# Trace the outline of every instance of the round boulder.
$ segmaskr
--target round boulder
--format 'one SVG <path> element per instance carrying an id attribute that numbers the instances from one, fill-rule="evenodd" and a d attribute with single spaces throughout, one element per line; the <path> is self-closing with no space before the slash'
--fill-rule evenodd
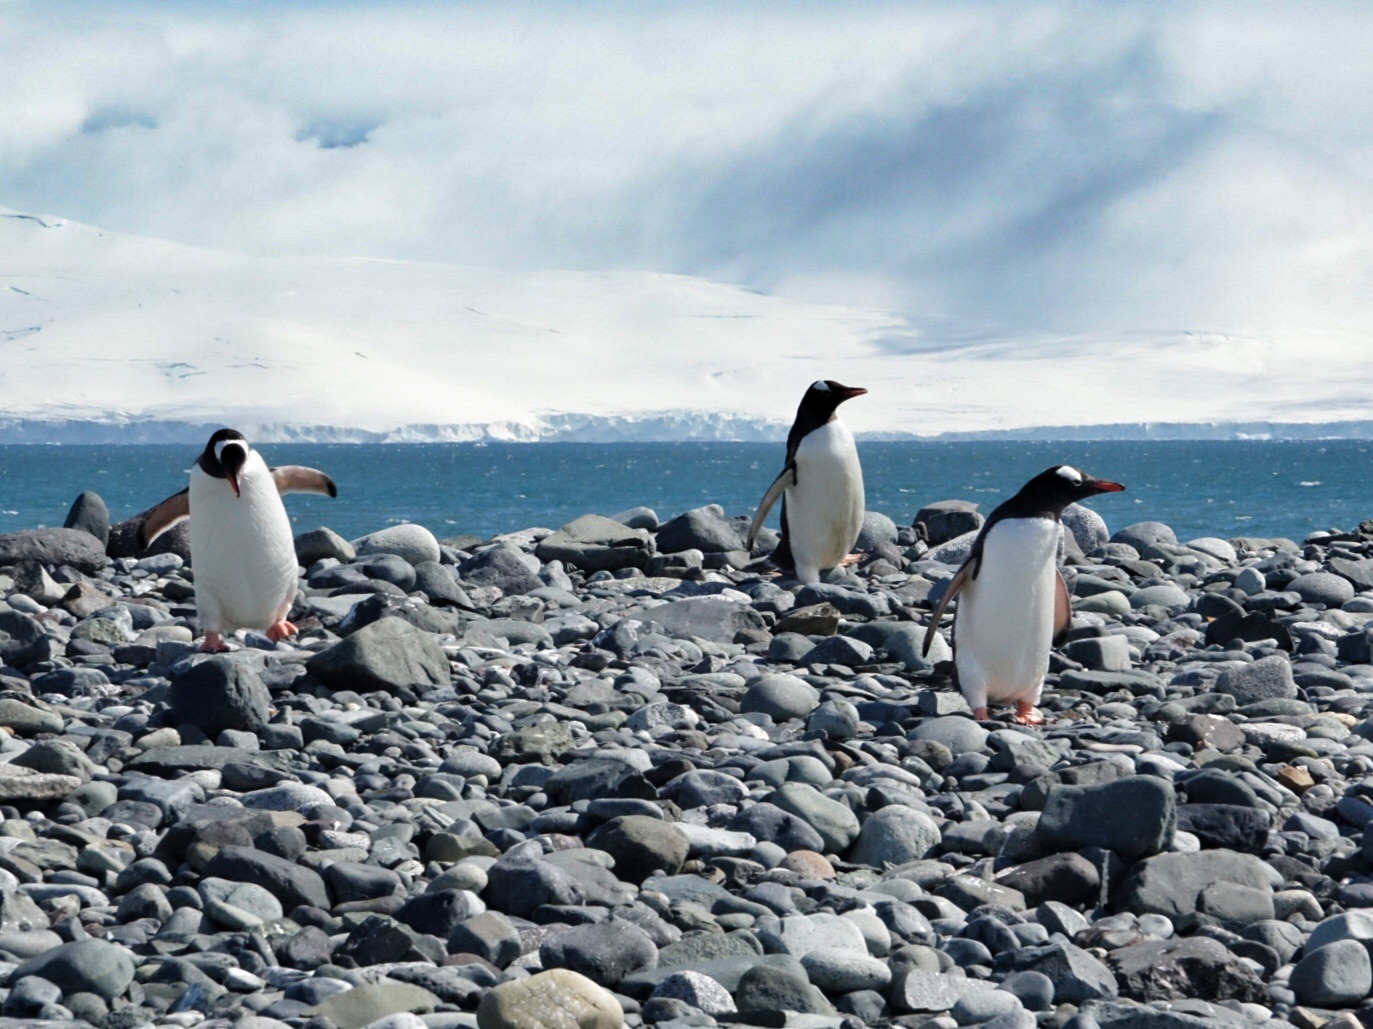
<path id="1" fill-rule="evenodd" d="M 1287 585 L 1287 590 L 1297 593 L 1305 603 L 1319 604 L 1327 608 L 1338 608 L 1355 597 L 1355 588 L 1347 578 L 1327 572 L 1313 572 L 1298 576 Z"/>
<path id="2" fill-rule="evenodd" d="M 768 715 L 776 722 L 808 717 L 819 706 L 819 694 L 817 690 L 796 676 L 782 673 L 769 673 L 755 678 L 741 700 L 740 711 L 746 713 L 759 713 Z"/>
<path id="3" fill-rule="evenodd" d="M 418 525 L 406 523 L 387 527 L 352 542 L 357 555 L 390 554 L 400 557 L 413 565 L 426 561 L 439 561 L 441 556 L 438 541 L 428 529 Z"/>
<path id="4" fill-rule="evenodd" d="M 896 544 L 898 536 L 897 527 L 891 518 L 879 512 L 867 511 L 864 515 L 861 528 L 854 547 L 860 552 L 870 552 L 881 544 Z"/>
<path id="5" fill-rule="evenodd" d="M 1109 531 L 1103 518 L 1097 512 L 1074 502 L 1066 507 L 1061 516 L 1062 524 L 1072 536 L 1082 554 L 1088 554 L 1107 544 L 1110 539 Z"/>
<path id="6" fill-rule="evenodd" d="M 58 945 L 22 963 L 11 973 L 10 982 L 17 982 L 28 976 L 35 976 L 57 985 L 64 994 L 91 993 L 107 1001 L 122 995 L 134 978 L 134 961 L 128 949 L 94 937 Z"/>
<path id="7" fill-rule="evenodd" d="M 618 878 L 638 884 L 655 871 L 662 871 L 672 876 L 680 870 L 688 855 L 689 843 L 684 833 L 673 824 L 647 815 L 626 815 L 612 819 L 596 829 L 587 840 L 587 846 L 609 853 L 615 861 L 615 873 Z"/>
<path id="8" fill-rule="evenodd" d="M 581 974 L 568 969 L 552 969 L 529 977 L 502 983 L 485 994 L 477 1009 L 477 1029 L 622 1029 L 624 1022 L 623 1009 L 611 993 Z"/>
<path id="9" fill-rule="evenodd" d="M 1347 939 L 1334 942 L 1305 955 L 1292 970 L 1290 984 L 1299 1004 L 1320 1008 L 1339 1008 L 1352 1006 L 1365 998 L 1373 987 L 1373 970 L 1367 950 L 1361 941 Z"/>
<path id="10" fill-rule="evenodd" d="M 932 818 L 917 810 L 900 805 L 889 805 L 872 814 L 863 825 L 856 842 L 849 856 L 852 862 L 880 869 L 887 865 L 899 865 L 929 856 L 939 845 L 941 838 L 939 827 Z"/>
<path id="11" fill-rule="evenodd" d="M 656 967 L 658 959 L 657 947 L 642 929 L 627 920 L 612 919 L 606 922 L 577 926 L 557 934 L 543 943 L 538 953 L 544 967 L 570 969 L 606 986 L 614 987 L 627 975 Z"/>

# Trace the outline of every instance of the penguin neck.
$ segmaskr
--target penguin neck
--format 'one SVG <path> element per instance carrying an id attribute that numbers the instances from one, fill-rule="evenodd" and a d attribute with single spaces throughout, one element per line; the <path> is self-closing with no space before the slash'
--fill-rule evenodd
<path id="1" fill-rule="evenodd" d="M 1056 523 L 1060 521 L 1063 507 L 1054 505 L 1039 497 L 1018 493 L 999 506 L 993 513 L 991 520 L 1000 520 L 1008 518 L 1040 518 Z"/>

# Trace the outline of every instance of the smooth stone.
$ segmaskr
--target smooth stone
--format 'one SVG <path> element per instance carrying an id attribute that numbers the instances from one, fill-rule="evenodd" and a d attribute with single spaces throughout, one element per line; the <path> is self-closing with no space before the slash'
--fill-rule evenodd
<path id="1" fill-rule="evenodd" d="M 425 561 L 440 562 L 441 555 L 438 542 L 431 532 L 422 526 L 407 523 L 387 527 L 351 542 L 358 557 L 373 554 L 389 554 L 400 557 L 412 565 L 417 565 Z"/>
<path id="2" fill-rule="evenodd" d="M 624 1024 L 623 1008 L 610 992 L 584 976 L 567 969 L 551 969 L 526 978 L 502 983 L 485 994 L 477 1009 L 478 1029 L 620 1029 Z"/>

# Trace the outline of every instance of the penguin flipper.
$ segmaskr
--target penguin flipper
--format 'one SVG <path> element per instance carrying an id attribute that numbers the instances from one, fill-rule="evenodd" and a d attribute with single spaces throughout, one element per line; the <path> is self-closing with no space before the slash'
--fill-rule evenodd
<path id="1" fill-rule="evenodd" d="M 768 560 L 785 572 L 796 569 L 796 560 L 791 551 L 791 529 L 787 528 L 787 497 L 783 496 L 781 500 L 781 514 L 777 521 L 781 523 L 781 536 L 777 536 L 777 548 L 768 556 Z"/>
<path id="2" fill-rule="evenodd" d="M 796 484 L 796 464 L 790 461 L 770 486 L 760 502 L 750 527 L 747 538 L 747 549 L 752 550 L 757 535 L 769 511 L 789 486 Z"/>
<path id="3" fill-rule="evenodd" d="M 280 494 L 295 493 L 312 493 L 326 495 L 332 498 L 337 496 L 337 487 L 331 478 L 321 471 L 309 467 L 292 465 L 273 468 L 270 471 Z"/>
<path id="4" fill-rule="evenodd" d="M 964 564 L 952 578 L 936 606 L 923 641 L 922 656 L 928 653 L 939 625 L 942 615 L 957 593 L 973 579 L 973 565 L 970 560 Z"/>
<path id="5" fill-rule="evenodd" d="M 190 517 L 189 487 L 167 498 L 150 510 L 139 530 L 139 541 L 140 549 L 146 549 L 159 535 Z"/>
<path id="6" fill-rule="evenodd" d="M 1071 604 L 1066 583 L 1060 571 L 1055 571 L 1054 633 L 1052 640 L 1052 646 L 1059 647 L 1065 641 L 1071 628 Z"/>

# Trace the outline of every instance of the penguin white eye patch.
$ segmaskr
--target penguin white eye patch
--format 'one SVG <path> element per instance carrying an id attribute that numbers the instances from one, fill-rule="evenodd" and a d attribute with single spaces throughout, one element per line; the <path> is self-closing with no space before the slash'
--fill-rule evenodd
<path id="1" fill-rule="evenodd" d="M 226 446 L 231 445 L 242 446 L 246 449 L 245 441 L 234 439 L 218 441 L 215 445 L 215 455 L 217 460 L 222 462 L 223 456 L 223 452 Z"/>
<path id="2" fill-rule="evenodd" d="M 1061 466 L 1056 470 L 1056 474 L 1074 485 L 1081 485 L 1083 481 L 1082 473 L 1070 466 Z"/>
<path id="3" fill-rule="evenodd" d="M 828 392 L 830 388 L 825 380 L 818 380 L 812 384 L 811 389 L 823 392 Z"/>

